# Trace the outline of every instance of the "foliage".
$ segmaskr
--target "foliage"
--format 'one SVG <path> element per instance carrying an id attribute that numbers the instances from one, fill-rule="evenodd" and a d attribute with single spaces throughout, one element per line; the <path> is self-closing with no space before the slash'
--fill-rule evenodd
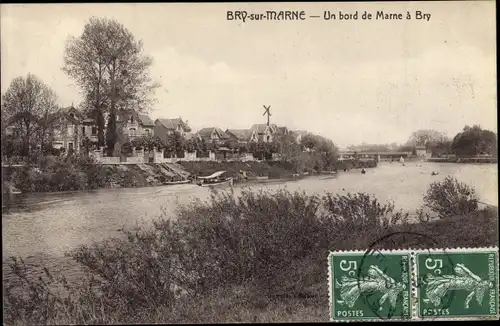
<path id="1" fill-rule="evenodd" d="M 436 181 L 431 184 L 424 198 L 425 205 L 435 212 L 439 213 L 441 217 L 444 217 L 458 215 L 464 215 L 477 210 L 478 208 L 478 199 L 475 193 L 475 189 L 465 184 L 450 176 L 447 176 L 442 182 Z"/>
<path id="2" fill-rule="evenodd" d="M 497 135 L 491 131 L 483 129 L 477 125 L 472 126 L 474 127 L 465 126 L 462 132 L 457 134 L 452 141 L 451 147 L 457 156 L 474 156 L 480 154 L 486 154 L 497 155 Z"/>
<path id="3" fill-rule="evenodd" d="M 156 136 L 150 135 L 144 135 L 144 136 L 137 138 L 133 139 L 131 142 L 133 146 L 137 149 L 144 149 L 148 151 L 152 151 L 155 148 L 159 149 L 163 147 L 163 146 L 160 139 Z"/>
<path id="4" fill-rule="evenodd" d="M 447 155 L 452 153 L 452 141 L 446 140 L 448 141 L 440 142 L 432 142 L 428 143 L 428 149 L 430 149 L 433 157 L 438 157 L 442 155 Z"/>
<path id="5" fill-rule="evenodd" d="M 327 195 L 322 197 L 283 190 L 277 192 L 244 190 L 239 196 L 231 192 L 213 193 L 208 201 L 195 200 L 178 208 L 175 219 L 160 218 L 150 227 L 127 231 L 124 237 L 77 248 L 71 255 L 86 272 L 80 281 L 71 283 L 63 278 L 52 277 L 47 269 L 46 275 L 31 281 L 23 268 L 23 262 L 15 261 L 12 266 L 18 282 L 7 281 L 4 305 L 6 324 L 86 324 L 157 323 L 227 322 L 238 315 L 236 321 L 247 322 L 259 311 L 269 315 L 277 311 L 297 309 L 300 298 L 309 298 L 315 307 L 327 307 L 328 297 L 324 290 L 326 258 L 329 250 L 365 250 L 384 235 L 393 234 L 392 241 L 385 244 L 385 249 L 425 248 L 419 239 L 403 236 L 408 233 L 432 235 L 434 242 L 430 245 L 439 247 L 462 246 L 487 246 L 496 244 L 497 212 L 482 211 L 472 213 L 474 218 L 467 217 L 428 223 L 404 223 L 407 215 L 397 211 L 391 203 L 382 204 L 369 194 Z M 303 316 L 284 315 L 275 321 L 296 321 Z M 313 313 L 319 322 L 328 314 L 325 308 L 323 313 Z"/>
<path id="6" fill-rule="evenodd" d="M 309 153 L 308 155 L 300 154 L 293 160 L 298 169 L 300 170 L 307 167 L 317 171 L 334 169 L 337 164 L 338 150 L 332 141 L 322 136 L 311 134 L 306 134 L 301 141 L 301 146 Z"/>
<path id="7" fill-rule="evenodd" d="M 73 37 L 67 42 L 65 50 L 63 71 L 76 81 L 85 96 L 83 105 L 88 111 L 92 112 L 98 123 L 98 130 L 99 146 L 104 145 L 104 115 L 108 113 L 108 129 L 112 128 L 107 137 L 107 148 L 112 148 L 117 140 L 114 133 L 113 125 L 116 125 L 116 114 L 124 114 L 128 107 L 138 111 L 147 111 L 154 102 L 153 93 L 160 85 L 153 82 L 150 76 L 151 58 L 143 54 L 143 45 L 141 40 L 137 41 L 130 31 L 117 21 L 106 18 L 100 18 L 92 17 L 87 23 L 81 36 L 77 38 Z"/>
<path id="8" fill-rule="evenodd" d="M 280 159 L 284 162 L 288 162 L 292 160 L 299 155 L 301 151 L 300 144 L 297 143 L 292 135 L 287 134 L 277 138 L 274 140 L 277 144 L 277 152 L 280 156 Z"/>
<path id="9" fill-rule="evenodd" d="M 417 146 L 427 146 L 431 143 L 441 143 L 447 141 L 447 138 L 444 133 L 437 131 L 433 129 L 421 129 L 412 133 L 407 143 L 408 145 Z"/>
<path id="10" fill-rule="evenodd" d="M 104 176 L 102 166 L 93 159 L 83 155 L 74 155 L 62 157 L 48 156 L 39 155 L 35 167 L 31 166 L 26 166 L 16 170 L 11 177 L 13 181 L 14 186 L 23 192 L 37 192 L 60 191 L 81 190 L 101 188 L 104 184 Z"/>
<path id="11" fill-rule="evenodd" d="M 133 152 L 133 147 L 134 149 L 132 142 L 127 142 L 123 144 L 122 143 L 121 150 L 121 154 L 127 156 L 131 155 Z"/>
<path id="12" fill-rule="evenodd" d="M 20 133 L 20 139 L 22 139 L 21 153 L 27 157 L 30 153 L 30 147 L 34 147 L 37 142 L 43 144 L 48 141 L 49 132 L 51 127 L 57 121 L 51 118 L 57 110 L 57 96 L 46 84 L 33 74 L 29 74 L 25 77 L 17 77 L 13 79 L 8 89 L 2 96 L 2 118 L 3 124 L 10 125 L 14 125 Z"/>
<path id="13" fill-rule="evenodd" d="M 325 235 L 325 240 L 336 248 L 343 249 L 347 246 L 357 245 L 360 242 L 375 241 L 377 237 L 386 232 L 388 228 L 394 225 L 407 223 L 409 214 L 401 211 L 396 211 L 393 203 L 382 204 L 372 195 L 364 193 L 341 195 L 334 195 L 327 193 L 322 199 L 326 214 L 323 215 L 320 221 Z M 347 239 L 351 239 L 353 244 L 346 243 Z M 353 234 L 357 234 L 354 238 Z"/>
<path id="14" fill-rule="evenodd" d="M 179 132 L 175 131 L 174 133 L 167 136 L 165 147 L 166 151 L 167 154 L 172 155 L 176 154 L 180 152 L 183 152 L 185 147 L 185 140 Z"/>

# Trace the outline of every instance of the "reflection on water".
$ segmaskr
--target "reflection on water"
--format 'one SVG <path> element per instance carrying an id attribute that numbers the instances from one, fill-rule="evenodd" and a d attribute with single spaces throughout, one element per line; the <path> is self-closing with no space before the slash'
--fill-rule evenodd
<path id="1" fill-rule="evenodd" d="M 13 255 L 25 257 L 42 255 L 46 257 L 61 257 L 64 252 L 81 244 L 86 244 L 112 236 L 120 235 L 119 229 L 132 227 L 149 223 L 161 214 L 162 209 L 172 217 L 177 203 L 187 203 L 193 198 L 207 199 L 209 195 L 209 189 L 190 184 L 144 188 L 120 189 L 104 189 L 88 192 L 36 194 L 21 195 L 15 199 L 15 208 L 11 214 L 2 216 L 4 258 Z M 444 179 L 447 175 L 451 175 L 468 184 L 473 185 L 482 201 L 497 205 L 497 165 L 470 165 L 425 163 L 420 166 L 415 163 L 407 163 L 405 167 L 397 163 L 381 163 L 376 169 L 367 169 L 364 175 L 357 171 L 341 173 L 336 177 L 319 176 L 292 182 L 275 182 L 244 185 L 254 189 L 268 189 L 273 190 L 284 187 L 289 190 L 304 190 L 309 193 L 323 194 L 325 192 L 342 193 L 363 191 L 374 194 L 382 201 L 393 200 L 397 208 L 414 211 L 423 204 L 422 198 L 431 181 Z M 439 171 L 439 175 L 432 176 L 431 171 Z M 235 192 L 241 191 L 241 186 L 235 186 Z"/>

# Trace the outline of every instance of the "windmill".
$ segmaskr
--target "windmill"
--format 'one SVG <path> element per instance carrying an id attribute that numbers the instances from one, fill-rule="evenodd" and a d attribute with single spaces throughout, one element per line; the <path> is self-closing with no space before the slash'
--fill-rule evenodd
<path id="1" fill-rule="evenodd" d="M 270 105 L 266 107 L 265 105 L 262 106 L 266 109 L 265 110 L 263 114 L 263 116 L 267 114 L 267 126 L 269 126 L 270 122 L 270 115 L 271 117 L 270 108 L 271 106 Z"/>

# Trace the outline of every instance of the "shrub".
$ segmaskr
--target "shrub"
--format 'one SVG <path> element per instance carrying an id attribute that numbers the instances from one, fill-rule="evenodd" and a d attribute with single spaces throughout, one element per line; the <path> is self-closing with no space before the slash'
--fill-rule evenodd
<path id="1" fill-rule="evenodd" d="M 334 195 L 327 193 L 323 198 L 323 206 L 325 210 L 321 219 L 322 229 L 325 234 L 326 246 L 345 250 L 353 248 L 362 249 L 368 248 L 370 244 L 383 234 L 387 233 L 387 229 L 391 226 L 398 224 L 406 224 L 409 214 L 401 211 L 396 211 L 393 203 L 382 204 L 372 195 L 364 193 L 341 195 Z"/>
<path id="2" fill-rule="evenodd" d="M 12 179 L 15 186 L 23 192 L 65 191 L 93 189 L 104 186 L 105 177 L 102 165 L 97 163 L 94 159 L 81 155 L 74 155 L 72 156 L 64 157 L 42 156 L 37 159 L 36 167 L 30 166 L 26 166 L 13 172 Z"/>
<path id="3" fill-rule="evenodd" d="M 425 205 L 442 217 L 447 217 L 466 214 L 478 210 L 478 199 L 475 193 L 475 189 L 465 184 L 450 176 L 447 176 L 442 182 L 432 182 L 424 198 Z"/>
<path id="4" fill-rule="evenodd" d="M 496 244 L 497 212 L 483 211 L 474 212 L 474 219 L 464 218 L 427 223 L 405 224 L 408 215 L 395 210 L 393 203 L 382 204 L 369 194 L 327 195 L 322 197 L 284 190 L 255 192 L 245 189 L 237 197 L 231 192 L 213 193 L 207 201 L 194 200 L 189 204 L 178 207 L 175 220 L 161 218 L 153 222 L 153 227 L 127 231 L 124 238 L 114 239 L 78 248 L 71 255 L 86 271 L 80 283 L 69 284 L 64 278 L 55 278 L 49 274 L 36 280 L 29 280 L 18 261 L 12 265 L 22 284 L 8 283 L 4 300 L 6 324 L 99 324 L 169 322 L 228 322 L 231 314 L 244 311 L 235 321 L 249 322 L 252 315 L 260 311 L 276 311 L 276 301 L 293 310 L 299 298 L 315 298 L 316 307 L 326 307 L 328 298 L 324 289 L 326 278 L 326 258 L 329 250 L 368 249 L 373 241 L 389 234 L 415 232 L 435 238 L 433 245 L 438 247 L 457 246 L 487 246 Z M 417 245 L 415 238 L 402 238 L 386 245 L 386 249 L 409 248 Z M 288 316 L 280 316 L 289 320 L 298 321 Z"/>
<path id="5" fill-rule="evenodd" d="M 121 154 L 126 156 L 130 156 L 133 152 L 133 148 L 134 148 L 133 144 L 130 142 L 125 142 L 121 147 Z"/>

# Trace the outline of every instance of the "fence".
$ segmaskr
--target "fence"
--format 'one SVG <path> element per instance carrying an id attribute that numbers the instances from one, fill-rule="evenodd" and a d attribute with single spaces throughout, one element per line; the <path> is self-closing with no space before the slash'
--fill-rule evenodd
<path id="1" fill-rule="evenodd" d="M 109 157 L 103 156 L 103 148 L 99 150 L 95 150 L 89 154 L 102 164 L 128 164 L 157 163 L 173 163 L 181 161 L 215 161 L 219 160 L 234 161 L 254 161 L 255 159 L 251 153 L 247 153 L 226 155 L 225 159 L 223 154 L 208 151 L 208 156 L 204 155 L 200 155 L 196 152 L 184 152 L 184 157 L 166 157 L 163 151 L 155 150 L 151 152 L 144 152 L 144 150 L 134 150 L 131 157 Z"/>

